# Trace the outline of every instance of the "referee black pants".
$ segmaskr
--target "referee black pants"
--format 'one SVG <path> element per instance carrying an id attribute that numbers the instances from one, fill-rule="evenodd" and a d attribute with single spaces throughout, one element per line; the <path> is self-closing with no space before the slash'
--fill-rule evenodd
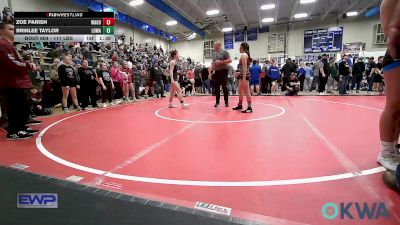
<path id="1" fill-rule="evenodd" d="M 215 88 L 216 104 L 219 104 L 220 102 L 220 91 L 221 85 L 223 91 L 225 104 L 228 104 L 228 91 L 227 87 L 228 75 L 228 71 L 227 69 L 223 69 L 221 70 L 215 71 L 214 77 L 215 81 Z"/>

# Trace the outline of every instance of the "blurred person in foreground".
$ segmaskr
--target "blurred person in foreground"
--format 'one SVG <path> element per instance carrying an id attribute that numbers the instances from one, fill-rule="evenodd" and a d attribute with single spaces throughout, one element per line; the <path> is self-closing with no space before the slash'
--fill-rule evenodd
<path id="1" fill-rule="evenodd" d="M 399 166 L 400 158 L 398 146 L 400 117 L 400 17 L 395 13 L 400 11 L 400 1 L 396 0 L 383 0 L 381 7 L 381 23 L 385 34 L 388 38 L 388 51 L 384 59 L 384 65 L 386 89 L 386 103 L 380 119 L 380 128 L 381 150 L 377 160 L 382 166 L 390 171 L 384 174 L 384 182 L 390 187 L 394 187 L 395 190 L 399 191 L 400 178 L 400 168 Z M 390 179 L 395 177 L 396 174 L 397 179 Z"/>
<path id="2" fill-rule="evenodd" d="M 28 72 L 36 70 L 36 65 L 31 62 L 24 62 L 16 50 L 13 44 L 14 42 L 14 26 L 12 21 L 9 16 L 3 16 L 3 19 L 0 23 L 0 67 L 2 68 L 0 71 L 0 89 L 3 94 L 4 102 L 6 106 L 6 112 L 8 117 L 7 138 L 9 140 L 18 140 L 31 138 L 33 134 L 39 132 L 35 130 L 31 130 L 26 127 L 29 117 L 30 110 L 29 99 L 28 95 L 32 85 Z"/>

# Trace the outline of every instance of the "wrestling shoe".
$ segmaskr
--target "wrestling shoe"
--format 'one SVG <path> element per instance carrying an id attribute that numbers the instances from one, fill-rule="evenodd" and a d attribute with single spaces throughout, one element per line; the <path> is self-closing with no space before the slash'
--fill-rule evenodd
<path id="1" fill-rule="evenodd" d="M 377 162 L 382 166 L 387 169 L 391 171 L 396 171 L 396 169 L 400 162 L 400 154 L 396 151 L 383 155 L 385 154 L 380 153 L 377 159 Z"/>
<path id="2" fill-rule="evenodd" d="M 33 135 L 28 133 L 24 131 L 19 131 L 19 132 L 12 134 L 7 134 L 7 140 L 23 140 L 28 139 L 33 137 Z"/>
<path id="3" fill-rule="evenodd" d="M 27 133 L 31 135 L 33 135 L 39 132 L 39 130 L 36 130 L 28 128 L 24 131 Z"/>
<path id="4" fill-rule="evenodd" d="M 238 105 L 237 107 L 231 109 L 236 110 L 242 110 L 243 109 L 242 105 Z"/>
<path id="5" fill-rule="evenodd" d="M 240 111 L 243 113 L 252 113 L 253 112 L 252 107 L 249 106 L 246 110 Z"/>

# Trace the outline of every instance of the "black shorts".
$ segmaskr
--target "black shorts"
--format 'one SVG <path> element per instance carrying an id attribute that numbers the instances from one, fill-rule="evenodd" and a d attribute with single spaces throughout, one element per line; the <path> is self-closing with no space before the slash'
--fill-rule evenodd
<path id="1" fill-rule="evenodd" d="M 241 73 L 238 77 L 238 80 L 243 80 L 243 76 Z M 246 80 L 249 80 L 250 79 L 250 75 L 248 74 L 246 74 Z"/>
<path id="2" fill-rule="evenodd" d="M 373 77 L 373 82 L 376 83 L 383 83 L 383 79 L 381 75 L 377 74 L 376 73 Z"/>
<path id="3" fill-rule="evenodd" d="M 78 84 L 78 82 L 73 80 L 67 80 L 61 83 L 62 88 L 63 87 L 68 87 L 66 86 L 72 87 L 76 87 Z"/>
<path id="4" fill-rule="evenodd" d="M 202 82 L 201 79 L 195 79 L 195 87 L 201 87 L 202 86 Z"/>
<path id="5" fill-rule="evenodd" d="M 383 62 L 383 71 L 386 72 L 396 68 L 399 68 L 400 66 L 400 59 L 393 59 L 390 55 L 388 51 L 387 51 L 384 57 Z M 399 50 L 396 52 L 400 52 Z"/>

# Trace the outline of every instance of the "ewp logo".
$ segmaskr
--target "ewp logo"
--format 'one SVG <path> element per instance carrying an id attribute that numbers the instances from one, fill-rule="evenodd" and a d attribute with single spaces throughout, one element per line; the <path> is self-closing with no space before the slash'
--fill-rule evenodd
<path id="1" fill-rule="evenodd" d="M 18 194 L 17 197 L 17 208 L 58 208 L 58 194 L 54 193 L 24 193 L 22 194 Z"/>
<path id="2" fill-rule="evenodd" d="M 350 202 L 348 203 L 340 203 L 340 211 L 338 206 L 334 203 L 330 202 L 325 204 L 322 208 L 322 215 L 327 219 L 332 220 L 338 217 L 340 212 L 340 220 L 348 219 L 354 220 L 354 215 L 358 215 L 358 219 L 362 220 L 366 219 L 373 220 L 377 220 L 383 217 L 389 219 L 388 212 L 384 203 L 380 202 L 379 203 L 375 202 L 372 205 L 372 206 L 367 203 Z"/>

